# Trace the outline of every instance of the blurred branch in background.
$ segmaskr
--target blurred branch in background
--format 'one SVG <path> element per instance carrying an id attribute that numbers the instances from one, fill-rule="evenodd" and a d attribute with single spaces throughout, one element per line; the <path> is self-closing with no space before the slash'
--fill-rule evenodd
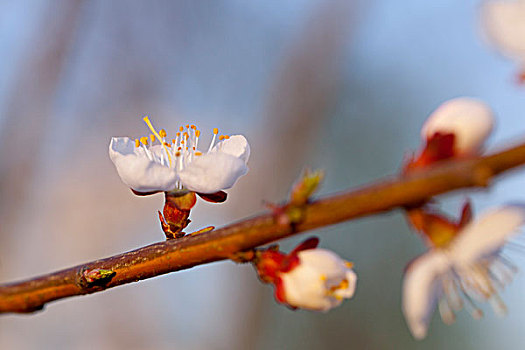
<path id="1" fill-rule="evenodd" d="M 277 213 L 265 214 L 230 225 L 212 232 L 154 244 L 127 253 L 85 264 L 27 281 L 0 286 L 0 312 L 31 312 L 41 309 L 47 302 L 70 296 L 93 293 L 112 287 L 211 262 L 235 257 L 236 253 L 242 252 L 300 232 L 368 215 L 375 214 L 396 208 L 420 204 L 435 195 L 466 187 L 487 187 L 494 176 L 525 163 L 525 143 L 485 157 L 449 162 L 424 170 L 374 183 L 356 190 L 327 197 L 304 205 L 302 220 L 293 225 L 283 224 Z"/>
<path id="2" fill-rule="evenodd" d="M 0 239 L 5 240 L 22 212 L 21 208 L 28 196 L 35 175 L 34 171 L 41 156 L 42 144 L 52 129 L 48 124 L 51 118 L 54 100 L 69 50 L 73 43 L 83 0 L 66 0 L 47 7 L 39 25 L 35 27 L 31 46 L 25 48 L 26 53 L 18 66 L 16 78 L 6 102 L 0 140 L 0 157 L 2 164 L 0 171 L 0 233 Z"/>

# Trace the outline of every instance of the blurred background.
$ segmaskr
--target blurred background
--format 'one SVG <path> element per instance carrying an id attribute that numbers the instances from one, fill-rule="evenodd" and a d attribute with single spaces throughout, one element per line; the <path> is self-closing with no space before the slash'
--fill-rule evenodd
<path id="1" fill-rule="evenodd" d="M 172 132 L 181 124 L 194 123 L 202 129 L 205 144 L 213 126 L 228 134 L 242 133 L 251 141 L 250 171 L 229 193 L 229 200 L 221 205 L 199 203 L 192 213 L 190 230 L 209 225 L 219 226 L 263 210 L 263 200 L 276 202 L 284 199 L 291 184 L 306 165 L 327 170 L 321 195 L 358 186 L 396 172 L 405 153 L 419 146 L 419 129 L 427 115 L 445 99 L 465 95 L 483 98 L 498 114 L 498 126 L 488 145 L 500 147 L 524 138 L 525 88 L 515 85 L 515 66 L 487 48 L 480 38 L 477 13 L 480 1 L 346 0 L 101 1 L 60 0 L 0 1 L 0 6 L 0 283 L 23 279 L 129 250 L 164 239 L 155 211 L 162 207 L 162 195 L 136 198 L 120 180 L 106 152 L 111 136 L 142 136 L 148 132 L 140 117 L 147 113 L 156 125 Z M 525 341 L 522 324 L 525 320 L 525 276 L 520 274 L 503 295 L 511 312 L 501 320 L 485 305 L 486 316 L 475 322 L 466 311 L 459 313 L 456 325 L 446 327 L 435 314 L 426 340 L 416 343 L 409 334 L 400 309 L 403 269 L 408 262 L 425 250 L 421 241 L 409 229 L 400 211 L 318 230 L 322 245 L 355 262 L 360 278 L 355 297 L 327 314 L 294 311 L 274 303 L 271 286 L 260 284 L 252 268 L 228 262 L 211 264 L 90 295 L 54 302 L 38 314 L 0 316 L 0 349 L 327 349 L 338 348 L 375 349 L 518 349 Z M 525 173 L 515 172 L 485 191 L 469 192 L 477 211 L 512 200 L 524 200 Z M 454 214 L 466 194 L 443 196 L 443 207 Z M 308 235 L 282 241 L 283 250 L 288 250 Z M 519 267 L 525 265 L 524 255 L 508 253 Z"/>

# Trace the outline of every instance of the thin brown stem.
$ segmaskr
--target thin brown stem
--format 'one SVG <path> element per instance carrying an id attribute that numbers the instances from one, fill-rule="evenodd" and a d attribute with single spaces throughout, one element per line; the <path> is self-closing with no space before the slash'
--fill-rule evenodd
<path id="1" fill-rule="evenodd" d="M 303 222 L 292 226 L 280 224 L 273 213 L 264 214 L 238 222 L 205 234 L 195 235 L 153 244 L 125 253 L 74 267 L 25 281 L 0 286 L 0 312 L 31 312 L 42 308 L 47 302 L 71 296 L 87 294 L 207 263 L 234 257 L 236 253 L 251 249 L 304 231 L 337 223 L 363 216 L 418 204 L 433 196 L 462 188 L 475 187 L 486 187 L 494 176 L 525 163 L 525 143 L 487 156 L 472 159 L 453 161 L 408 175 L 389 178 L 357 189 L 325 197 L 307 204 Z"/>

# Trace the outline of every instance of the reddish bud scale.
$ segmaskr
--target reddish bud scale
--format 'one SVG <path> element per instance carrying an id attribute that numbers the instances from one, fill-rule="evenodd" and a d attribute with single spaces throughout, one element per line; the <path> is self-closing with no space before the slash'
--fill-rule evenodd
<path id="1" fill-rule="evenodd" d="M 266 283 L 272 283 L 275 288 L 275 299 L 281 303 L 286 303 L 284 287 L 280 274 L 289 272 L 300 264 L 298 253 L 305 250 L 316 248 L 319 242 L 318 238 L 314 237 L 308 239 L 300 244 L 288 254 L 283 253 L 277 250 L 276 247 L 271 247 L 265 250 L 259 251 L 257 253 L 257 257 L 254 261 L 254 265 L 261 280 Z"/>
<path id="2" fill-rule="evenodd" d="M 209 194 L 197 193 L 203 200 L 213 203 L 220 203 L 224 202 L 227 198 L 227 194 L 223 191 L 219 191 L 214 193 Z"/>
<path id="3" fill-rule="evenodd" d="M 438 162 L 452 158 L 456 156 L 454 151 L 455 135 L 450 133 L 435 133 L 433 136 L 426 140 L 425 146 L 418 157 L 414 159 L 410 159 L 404 166 L 404 173 L 408 173 L 413 170 L 420 169 L 430 166 Z"/>
<path id="4" fill-rule="evenodd" d="M 462 208 L 461 216 L 457 222 L 454 221 L 442 214 L 436 213 L 425 207 L 423 207 L 412 209 L 407 212 L 409 221 L 415 229 L 425 236 L 433 247 L 443 247 L 449 244 L 456 236 L 465 225 L 469 223 L 472 217 L 470 202 L 467 201 Z"/>
<path id="5" fill-rule="evenodd" d="M 279 276 L 274 282 L 275 289 L 274 292 L 274 297 L 279 303 L 286 304 L 286 296 L 285 291 L 284 284 L 281 278 Z"/>
<path id="6" fill-rule="evenodd" d="M 196 204 L 196 196 L 194 192 L 189 192 L 182 195 L 177 195 L 167 192 L 165 194 L 165 203 L 162 214 L 159 211 L 159 217 L 163 231 L 168 239 L 181 237 L 185 234 L 181 232 L 190 222 L 189 217 L 191 209 Z"/>
<path id="7" fill-rule="evenodd" d="M 517 78 L 516 80 L 519 85 L 525 85 L 525 71 L 522 71 L 517 74 Z"/>

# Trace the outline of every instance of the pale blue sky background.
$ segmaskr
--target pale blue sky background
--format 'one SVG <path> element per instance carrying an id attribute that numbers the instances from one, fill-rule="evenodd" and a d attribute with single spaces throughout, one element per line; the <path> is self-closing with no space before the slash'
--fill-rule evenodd
<path id="1" fill-rule="evenodd" d="M 489 141 L 489 148 L 521 140 L 524 134 L 525 88 L 515 85 L 516 66 L 488 48 L 480 39 L 477 12 L 480 1 L 359 1 L 350 9 L 335 1 L 307 0 L 281 1 L 96 1 L 84 2 L 59 78 L 38 156 L 33 163 L 34 178 L 20 210 L 24 213 L 13 230 L 0 229 L 0 282 L 28 277 L 114 254 L 162 239 L 155 212 L 162 206 L 162 198 L 134 198 L 120 182 L 106 154 L 110 136 L 140 136 L 145 130 L 140 117 L 146 113 L 169 131 L 190 120 L 206 131 L 217 125 L 228 133 L 244 133 L 252 142 L 251 173 L 240 181 L 225 205 L 199 204 L 192 214 L 192 229 L 211 224 L 219 226 L 262 210 L 262 200 L 280 201 L 303 166 L 322 167 L 328 172 L 321 194 L 357 186 L 396 172 L 405 152 L 418 148 L 419 129 L 427 115 L 444 100 L 463 95 L 478 97 L 492 105 L 498 116 L 498 127 Z M 274 303 L 271 289 L 259 283 L 250 267 L 226 262 L 201 267 L 93 295 L 53 303 L 37 315 L 0 317 L 0 348 L 140 349 L 146 347 L 160 349 L 318 349 L 340 347 L 376 349 L 518 349 L 525 341 L 522 329 L 525 312 L 525 278 L 521 273 L 503 296 L 510 309 L 508 317 L 499 320 L 487 306 L 485 319 L 476 322 L 464 311 L 454 326 L 446 326 L 435 316 L 427 339 L 418 343 L 409 336 L 400 308 L 403 267 L 425 249 L 398 212 L 331 227 L 318 232 L 322 245 L 355 262 L 360 279 L 356 298 L 327 314 L 293 312 Z M 43 12 L 53 6 L 58 17 L 61 9 L 59 2 L 40 1 L 0 2 L 0 122 L 14 117 L 5 113 L 26 55 L 37 55 L 31 48 L 55 39 L 39 34 Z M 307 71 L 306 83 L 288 86 L 283 76 L 310 56 L 309 44 L 329 39 L 315 36 L 321 12 L 335 8 L 342 16 L 334 16 L 341 50 L 319 64 L 332 65 L 337 73 L 332 77 L 321 67 Z M 306 140 L 300 137 L 311 121 L 300 119 L 293 133 L 281 134 L 287 125 L 286 112 L 282 120 L 273 112 L 287 103 L 308 104 L 301 100 L 311 85 L 327 76 L 336 88 Z M 509 201 L 524 200 L 524 174 L 516 172 L 486 191 L 471 195 L 477 211 Z M 444 196 L 443 208 L 454 213 L 465 194 Z M 285 137 L 291 140 L 286 149 L 271 149 Z M 512 253 L 513 261 L 524 267 L 525 256 Z M 286 249 L 303 239 L 304 235 L 282 243 Z M 30 128 L 36 116 L 21 116 Z M 275 90 L 283 99 L 276 104 Z"/>

